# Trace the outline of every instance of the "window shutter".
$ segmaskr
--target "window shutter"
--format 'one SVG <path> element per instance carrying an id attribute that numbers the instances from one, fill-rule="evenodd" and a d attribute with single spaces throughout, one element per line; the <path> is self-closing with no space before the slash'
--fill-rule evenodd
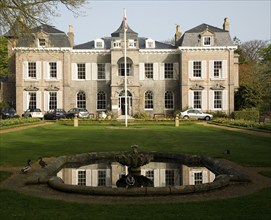
<path id="1" fill-rule="evenodd" d="M 91 185 L 92 173 L 90 169 L 87 169 L 86 172 L 86 186 L 93 186 Z"/>
<path id="2" fill-rule="evenodd" d="M 48 111 L 49 109 L 49 93 L 50 92 L 46 91 L 44 93 L 44 111 Z"/>
<path id="3" fill-rule="evenodd" d="M 222 110 L 228 110 L 228 90 L 223 90 L 222 93 Z"/>
<path id="4" fill-rule="evenodd" d="M 210 60 L 209 63 L 209 78 L 213 79 L 214 77 L 214 60 Z"/>
<path id="5" fill-rule="evenodd" d="M 36 92 L 37 96 L 37 101 L 36 99 L 37 103 L 37 108 L 42 109 L 40 110 L 44 110 L 42 108 L 42 104 L 41 100 L 42 102 L 41 92 L 39 91 Z"/>
<path id="6" fill-rule="evenodd" d="M 189 60 L 191 61 L 188 61 L 188 72 L 190 80 L 192 77 L 193 79 L 193 61 Z"/>
<path id="7" fill-rule="evenodd" d="M 193 171 L 189 171 L 189 185 L 195 185 L 194 182 L 194 172 Z"/>
<path id="8" fill-rule="evenodd" d="M 86 65 L 86 80 L 91 80 L 91 64 L 89 63 L 84 64 Z"/>
<path id="9" fill-rule="evenodd" d="M 98 186 L 98 170 L 92 170 L 92 186 Z"/>
<path id="10" fill-rule="evenodd" d="M 201 72 L 202 76 L 201 78 L 204 79 L 206 78 L 206 72 L 207 68 L 205 67 L 207 67 L 206 62 L 204 59 L 201 63 L 202 63 L 202 74 Z"/>
<path id="11" fill-rule="evenodd" d="M 28 63 L 29 62 L 25 61 L 24 60 L 22 68 L 23 72 L 22 70 L 23 74 L 23 79 L 28 79 Z"/>
<path id="12" fill-rule="evenodd" d="M 49 78 L 49 62 L 44 61 L 43 64 L 43 78 L 46 80 L 50 79 Z"/>
<path id="13" fill-rule="evenodd" d="M 77 69 L 77 64 L 76 63 L 72 63 L 72 80 L 76 80 L 78 78 Z"/>
<path id="14" fill-rule="evenodd" d="M 202 106 L 202 110 L 205 111 L 207 110 L 207 91 L 206 90 L 202 90 L 202 94 L 201 92 L 202 96 L 202 104 L 201 102 Z"/>
<path id="15" fill-rule="evenodd" d="M 188 93 L 188 108 L 192 108 L 191 107 L 193 108 L 194 106 L 194 102 L 193 104 L 194 100 L 194 91 L 193 90 L 189 90 Z"/>
<path id="16" fill-rule="evenodd" d="M 165 78 L 164 73 L 165 75 L 165 63 L 161 63 L 160 66 L 160 80 L 164 80 Z"/>
<path id="17" fill-rule="evenodd" d="M 209 110 L 214 110 L 214 91 L 213 90 L 209 90 Z"/>
<path id="18" fill-rule="evenodd" d="M 153 75 L 154 73 L 153 77 L 155 77 L 152 79 L 156 80 L 159 80 L 159 72 L 158 63 L 153 63 Z"/>
<path id="19" fill-rule="evenodd" d="M 77 170 L 76 169 L 72 169 L 71 173 L 72 171 L 72 185 L 77 185 L 78 181 L 77 180 Z"/>
<path id="20" fill-rule="evenodd" d="M 139 63 L 139 80 L 144 80 L 145 71 L 144 67 L 144 63 Z"/>
<path id="21" fill-rule="evenodd" d="M 208 182 L 208 177 L 207 172 L 205 169 L 202 173 L 203 179 L 203 184 Z"/>
<path id="22" fill-rule="evenodd" d="M 63 181 L 63 169 L 61 170 L 57 173 L 57 177 L 61 178 Z"/>
<path id="23" fill-rule="evenodd" d="M 28 98 L 29 100 L 28 96 L 28 92 L 24 91 L 23 92 L 23 111 L 26 111 L 28 108 L 28 102 L 29 104 Z"/>
<path id="24" fill-rule="evenodd" d="M 112 185 L 111 178 L 111 170 L 110 169 L 106 169 L 106 185 L 107 187 Z"/>
<path id="25" fill-rule="evenodd" d="M 92 63 L 92 80 L 97 80 L 97 63 Z"/>
<path id="26" fill-rule="evenodd" d="M 57 108 L 58 108 L 62 109 L 63 107 L 63 92 L 62 91 L 58 91 L 57 94 Z"/>
<path id="27" fill-rule="evenodd" d="M 36 77 L 38 80 L 41 79 L 41 61 L 37 61 L 36 64 Z"/>
<path id="28" fill-rule="evenodd" d="M 228 61 L 227 60 L 223 60 L 222 63 L 222 78 L 224 79 L 228 78 Z"/>
<path id="29" fill-rule="evenodd" d="M 159 169 L 154 169 L 154 187 L 159 187 L 160 186 L 159 183 Z"/>
<path id="30" fill-rule="evenodd" d="M 165 173 L 165 169 L 160 169 L 159 175 L 160 173 L 159 177 L 161 178 L 159 178 L 160 182 L 160 185 L 159 183 L 160 187 L 165 187 L 166 185 Z"/>
<path id="31" fill-rule="evenodd" d="M 60 80 L 62 79 L 63 71 L 62 62 L 61 61 L 57 61 L 57 79 Z"/>
<path id="32" fill-rule="evenodd" d="M 210 182 L 213 182 L 214 181 L 216 176 L 215 175 L 215 174 L 210 171 L 209 170 Z"/>
<path id="33" fill-rule="evenodd" d="M 146 171 L 148 170 L 142 169 L 141 170 L 141 175 L 146 176 Z"/>
<path id="34" fill-rule="evenodd" d="M 178 80 L 179 78 L 179 63 L 174 63 L 173 66 L 173 78 L 174 80 Z"/>
<path id="35" fill-rule="evenodd" d="M 110 63 L 106 63 L 105 66 L 105 78 L 106 80 L 110 80 L 111 65 Z"/>

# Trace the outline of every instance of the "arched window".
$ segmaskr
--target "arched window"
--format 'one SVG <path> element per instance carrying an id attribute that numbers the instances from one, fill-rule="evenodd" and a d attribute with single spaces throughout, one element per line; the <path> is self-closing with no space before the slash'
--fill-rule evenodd
<path id="1" fill-rule="evenodd" d="M 145 94 L 145 109 L 153 109 L 153 93 L 151 91 L 147 91 Z"/>
<path id="2" fill-rule="evenodd" d="M 105 92 L 101 91 L 99 93 L 98 91 L 97 98 L 97 110 L 106 110 L 106 96 Z"/>
<path id="3" fill-rule="evenodd" d="M 77 93 L 77 107 L 80 108 L 86 108 L 86 97 L 85 92 L 81 91 Z"/>
<path id="4" fill-rule="evenodd" d="M 118 60 L 118 76 L 125 76 L 124 58 L 122 58 Z M 132 65 L 133 63 L 131 59 L 127 57 L 126 67 L 127 75 L 127 76 L 131 76 L 133 75 L 132 72 Z"/>
<path id="5" fill-rule="evenodd" d="M 173 109 L 174 107 L 174 96 L 172 91 L 166 91 L 165 94 L 165 108 L 168 109 Z"/>

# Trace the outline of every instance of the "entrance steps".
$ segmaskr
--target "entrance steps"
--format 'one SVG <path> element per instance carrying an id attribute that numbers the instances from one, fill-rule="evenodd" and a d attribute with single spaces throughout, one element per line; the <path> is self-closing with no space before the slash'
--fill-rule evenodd
<path id="1" fill-rule="evenodd" d="M 116 119 L 119 121 L 125 121 L 125 115 L 121 115 Z M 128 115 L 127 116 L 128 121 L 134 121 L 134 118 L 132 116 Z"/>

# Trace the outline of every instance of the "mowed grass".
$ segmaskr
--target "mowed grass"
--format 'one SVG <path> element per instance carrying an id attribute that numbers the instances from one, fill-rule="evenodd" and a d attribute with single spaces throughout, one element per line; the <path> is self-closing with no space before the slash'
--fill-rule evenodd
<path id="1" fill-rule="evenodd" d="M 241 164 L 257 166 L 271 166 L 271 162 L 270 158 L 271 152 L 271 138 L 254 136 L 246 134 L 195 124 L 186 124 L 179 127 L 174 127 L 174 125 L 129 125 L 127 129 L 121 125 L 84 125 L 77 127 L 61 125 L 55 124 L 56 125 L 43 126 L 16 132 L 1 134 L 1 145 L 0 154 L 1 158 L 0 165 L 9 166 L 20 166 L 25 164 L 28 159 L 35 161 L 40 157 L 51 157 L 89 152 L 118 151 L 131 151 L 130 146 L 134 144 L 139 145 L 139 151 L 152 151 L 185 153 L 210 156 L 220 158 L 225 158 Z M 231 151 L 230 155 L 225 155 L 224 152 L 227 148 Z"/>
<path id="2" fill-rule="evenodd" d="M 139 144 L 139 151 L 158 151 L 197 154 L 221 158 L 222 157 L 243 164 L 257 166 L 271 166 L 270 155 L 271 155 L 270 138 L 251 136 L 246 134 L 193 124 L 181 126 L 177 128 L 172 125 L 131 125 L 127 128 L 119 125 L 87 125 L 76 127 L 60 125 L 54 125 L 38 127 L 12 133 L 1 134 L 0 165 L 9 166 L 24 166 L 27 159 L 37 160 L 39 156 L 48 157 L 98 151 L 130 151 L 131 144 Z M 103 219 L 109 220 L 120 219 L 153 219 L 157 220 L 172 219 L 195 220 L 199 219 L 212 220 L 269 219 L 271 215 L 271 189 L 269 188 L 248 196 L 232 199 L 198 202 L 163 203 L 151 204 L 144 204 L 144 197 L 141 204 L 87 204 L 44 199 L 29 196 L 16 192 L 4 189 L 0 189 L 0 213 L 1 219 L 90 219 L 98 220 Z M 230 149 L 231 155 L 223 154 L 226 149 Z M 1 176 L 5 178 L 10 174 L 3 172 Z"/>
<path id="3" fill-rule="evenodd" d="M 271 187 L 248 196 L 224 200 L 198 202 L 176 203 L 166 203 L 148 204 L 144 204 L 144 198 L 141 204 L 86 204 L 43 199 L 27 196 L 19 193 L 7 190 L 0 190 L 0 203 L 1 219 L 45 219 L 48 220 L 61 219 L 116 220 L 148 220 L 152 219 L 159 220 L 170 219 L 174 220 L 178 219 L 187 220 L 229 220 L 253 220 L 257 219 L 264 220 L 270 219 L 271 213 L 270 205 L 271 193 Z"/>

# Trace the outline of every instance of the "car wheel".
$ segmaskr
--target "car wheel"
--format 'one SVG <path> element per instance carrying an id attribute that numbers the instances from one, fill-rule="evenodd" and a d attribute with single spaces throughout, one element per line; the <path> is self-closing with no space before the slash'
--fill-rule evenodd
<path id="1" fill-rule="evenodd" d="M 208 116 L 206 116 L 205 119 L 206 121 L 210 121 L 210 117 Z"/>
<path id="2" fill-rule="evenodd" d="M 189 116 L 185 115 L 187 116 L 182 117 L 185 119 L 189 119 Z"/>

